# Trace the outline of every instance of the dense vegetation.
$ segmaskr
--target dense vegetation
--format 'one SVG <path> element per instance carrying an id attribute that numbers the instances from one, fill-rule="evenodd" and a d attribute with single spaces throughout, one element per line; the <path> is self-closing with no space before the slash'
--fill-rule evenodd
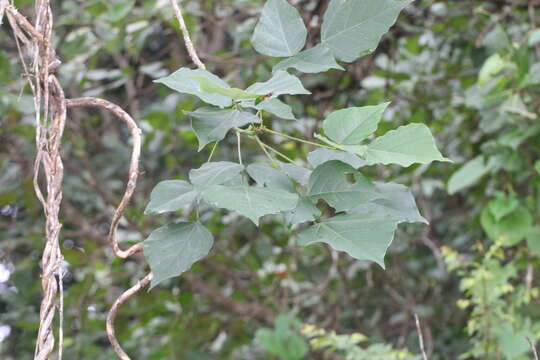
<path id="1" fill-rule="evenodd" d="M 284 48 L 267 41 L 267 33 L 277 29 L 270 16 L 260 15 L 266 0 L 181 1 L 192 39 L 206 70 L 197 69 L 186 50 L 169 2 L 157 0 L 74 1 L 53 1 L 55 13 L 54 44 L 63 63 L 57 75 L 69 97 L 98 96 L 119 104 L 135 118 L 144 134 L 139 185 L 117 232 L 123 245 L 145 241 L 145 254 L 126 261 L 114 258 L 106 237 L 112 214 L 121 196 L 129 166 L 130 132 L 106 112 L 88 109 L 69 112 L 62 149 L 65 170 L 61 242 L 65 259 L 64 298 L 64 357 L 68 359 L 115 359 L 104 330 L 107 311 L 120 294 L 153 269 L 152 290 L 140 292 L 121 307 L 116 322 L 118 340 L 133 359 L 422 359 L 418 337 L 422 337 L 428 359 L 533 359 L 532 345 L 539 339 L 540 189 L 540 31 L 540 2 L 525 0 L 443 2 L 378 0 L 378 6 L 397 4 L 386 20 L 368 24 L 369 39 L 364 48 L 338 42 L 324 22 L 329 13 L 357 14 L 338 1 L 297 0 L 288 2 L 298 9 L 278 7 L 283 1 L 269 0 L 289 20 L 286 34 L 298 34 Z M 0 357 L 4 359 L 32 359 L 41 297 L 39 262 L 43 248 L 43 211 L 32 186 L 35 146 L 34 108 L 9 23 L 0 30 Z M 324 235 L 324 231 L 351 231 L 364 247 L 350 248 Z M 384 154 L 384 146 L 409 139 L 414 153 L 400 156 Z M 154 244 L 174 242 L 175 238 L 188 239 L 173 250 L 182 263 L 161 261 L 169 254 Z M 364 118 L 371 126 L 344 135 L 344 121 Z M 31 18 L 33 1 L 19 0 L 13 4 Z M 215 119 L 231 125 L 215 134 Z M 367 255 L 365 249 L 374 238 L 380 246 Z M 375 231 L 359 236 L 368 220 Z M 348 196 L 338 196 L 339 186 L 347 189 Z M 415 313 L 420 319 L 422 335 L 415 324 Z M 396 24 L 377 42 L 398 15 Z M 184 84 L 197 82 L 198 91 Z"/>

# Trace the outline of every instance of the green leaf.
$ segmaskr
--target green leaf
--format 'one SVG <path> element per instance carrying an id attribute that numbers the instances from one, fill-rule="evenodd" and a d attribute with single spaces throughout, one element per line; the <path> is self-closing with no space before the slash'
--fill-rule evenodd
<path id="1" fill-rule="evenodd" d="M 351 166 L 356 169 L 365 165 L 366 165 L 366 162 L 355 155 L 343 151 L 327 149 L 320 148 L 308 153 L 307 158 L 309 163 L 314 167 L 316 167 L 328 161 L 334 160 L 338 160 L 347 164 Z"/>
<path id="2" fill-rule="evenodd" d="M 329 139 L 322 135 L 318 134 L 314 134 L 314 137 L 331 146 L 342 151 L 355 155 L 364 156 L 366 151 L 367 151 L 367 146 L 365 145 L 342 145 L 335 142 Z"/>
<path id="3" fill-rule="evenodd" d="M 181 209 L 186 206 L 191 204 L 197 198 L 197 192 L 191 184 L 185 181 L 179 180 L 167 180 L 159 183 L 152 191 L 150 197 L 151 199 L 145 210 L 145 214 L 161 213 L 175 211 Z"/>
<path id="4" fill-rule="evenodd" d="M 290 106 L 284 103 L 280 100 L 276 98 L 270 98 L 263 101 L 257 105 L 248 105 L 248 107 L 252 107 L 258 110 L 263 110 L 271 113 L 282 119 L 292 120 L 296 119 L 294 115 Z"/>
<path id="5" fill-rule="evenodd" d="M 322 44 L 330 48 L 336 58 L 346 62 L 351 62 L 375 49 L 381 38 L 395 22 L 402 9 L 413 0 L 332 0 L 324 16 L 322 27 Z"/>
<path id="6" fill-rule="evenodd" d="M 388 132 L 384 135 L 376 139 L 368 145 L 365 155 L 365 159 L 371 164 L 398 164 L 405 167 L 409 166 L 414 163 L 426 164 L 435 161 L 451 161 L 441 155 L 435 144 L 434 139 L 429 129 L 423 124 L 413 123 Z"/>
<path id="7" fill-rule="evenodd" d="M 536 226 L 529 231 L 529 232 L 526 239 L 527 239 L 527 243 L 529 248 L 536 256 L 540 257 L 540 227 Z"/>
<path id="8" fill-rule="evenodd" d="M 284 190 L 290 192 L 294 192 L 294 188 L 291 182 L 286 174 L 269 166 L 269 165 L 262 163 L 255 163 L 247 166 L 246 170 L 250 177 L 254 179 L 258 185 L 265 187 L 279 189 Z"/>
<path id="9" fill-rule="evenodd" d="M 531 329 L 530 321 L 525 321 L 524 326 L 520 329 L 515 329 L 510 322 L 505 322 L 494 324 L 493 333 L 495 336 L 497 345 L 502 351 L 504 359 L 524 359 L 519 355 L 524 355 L 530 351 L 530 345 L 526 339 L 534 339 L 535 335 Z"/>
<path id="10" fill-rule="evenodd" d="M 356 145 L 368 137 L 375 132 L 382 117 L 384 111 L 388 107 L 389 103 L 385 103 L 375 106 L 355 107 L 339 110 L 332 113 L 323 121 L 323 128 L 326 136 L 335 142 L 341 145 Z"/>
<path id="11" fill-rule="evenodd" d="M 315 205 L 311 199 L 304 197 L 300 197 L 297 206 L 293 209 L 285 213 L 285 218 L 287 222 L 292 225 L 310 221 L 314 221 L 320 217 L 322 213 Z"/>
<path id="12" fill-rule="evenodd" d="M 313 48 L 303 51 L 296 55 L 282 61 L 273 67 L 273 72 L 280 70 L 286 70 L 290 68 L 294 68 L 301 72 L 308 73 L 318 73 L 327 71 L 333 69 L 343 70 L 345 69 L 338 64 L 329 48 L 320 45 Z"/>
<path id="13" fill-rule="evenodd" d="M 241 127 L 250 123 L 260 123 L 260 118 L 249 112 L 230 109 L 217 109 L 208 107 L 198 108 L 195 112 L 188 113 L 192 119 L 192 127 L 199 141 L 199 151 L 211 142 L 222 140 L 230 129 L 236 127 Z"/>
<path id="14" fill-rule="evenodd" d="M 300 360 L 304 359 L 308 351 L 308 348 L 304 339 L 298 335 L 300 331 L 300 322 L 292 316 L 283 314 L 278 316 L 275 322 L 275 329 L 264 328 L 258 329 L 255 335 L 255 340 L 263 346 L 269 353 L 277 356 L 282 360 Z"/>
<path id="15" fill-rule="evenodd" d="M 307 36 L 307 30 L 303 21 L 298 11 L 285 0 L 268 0 L 264 6 L 260 20 L 255 28 L 251 41 L 255 49 L 262 54 L 274 57 L 287 57 L 297 54 L 304 46 Z"/>
<path id="16" fill-rule="evenodd" d="M 496 53 L 488 58 L 484 63 L 479 73 L 478 82 L 481 86 L 486 83 L 496 75 L 502 71 L 506 67 L 506 63 L 499 54 Z"/>
<path id="17" fill-rule="evenodd" d="M 196 75 L 189 78 L 199 82 L 201 90 L 208 93 L 215 94 L 219 94 L 230 98 L 234 100 L 247 99 L 256 99 L 261 95 L 250 93 L 241 89 L 222 86 L 211 79 L 205 76 L 200 75 Z"/>
<path id="18" fill-rule="evenodd" d="M 451 195 L 456 193 L 468 187 L 473 185 L 479 181 L 482 177 L 490 171 L 490 167 L 485 163 L 483 156 L 479 156 L 465 164 L 452 175 L 449 180 L 447 186 L 448 193 Z"/>
<path id="19" fill-rule="evenodd" d="M 383 215 L 388 215 L 398 222 L 419 222 L 428 224 L 428 222 L 420 213 L 418 209 L 414 198 L 409 188 L 403 185 L 395 183 L 384 183 L 376 182 L 375 184 L 381 193 L 383 198 L 376 199 L 371 202 L 362 205 L 350 211 L 357 213 L 367 213 Z"/>
<path id="20" fill-rule="evenodd" d="M 495 199 L 489 202 L 487 206 L 488 206 L 489 210 L 494 217 L 496 221 L 500 221 L 504 217 L 516 209 L 519 205 L 519 200 L 513 195 L 505 195 L 504 193 L 498 192 Z"/>
<path id="21" fill-rule="evenodd" d="M 202 194 L 203 199 L 214 206 L 236 211 L 252 220 L 257 226 L 259 222 L 259 218 L 265 215 L 278 213 L 282 211 L 287 211 L 296 207 L 298 200 L 298 195 L 279 189 L 248 186 L 247 185 L 229 186 L 216 185 L 204 190 Z"/>
<path id="22" fill-rule="evenodd" d="M 263 95 L 273 94 L 270 96 L 274 97 L 285 94 L 293 95 L 302 94 L 312 94 L 304 88 L 300 80 L 296 77 L 284 71 L 279 70 L 274 73 L 271 79 L 265 82 L 261 82 L 255 83 L 246 89 L 247 92 Z"/>
<path id="23" fill-rule="evenodd" d="M 540 29 L 536 29 L 530 33 L 528 39 L 528 44 L 529 46 L 533 46 L 539 43 L 540 43 Z"/>
<path id="24" fill-rule="evenodd" d="M 165 280 L 179 275 L 188 270 L 193 264 L 207 255 L 212 247 L 214 239 L 211 233 L 203 226 L 197 222 L 181 222 L 170 224 L 154 230 L 144 242 L 144 255 L 154 275 L 151 284 L 151 288 Z"/>
<path id="25" fill-rule="evenodd" d="M 375 262 L 384 268 L 384 257 L 387 250 L 392 241 L 398 223 L 389 216 L 369 213 L 367 214 L 349 214 L 336 216 L 313 225 L 299 233 L 299 244 L 304 246 L 319 242 L 323 242 L 328 244 L 337 250 L 346 252 L 351 256 L 360 260 L 370 260 Z"/>
<path id="26" fill-rule="evenodd" d="M 309 181 L 308 194 L 313 200 L 323 199 L 338 212 L 348 210 L 356 207 L 361 204 L 381 197 L 380 191 L 359 172 L 351 166 L 340 161 L 332 160 L 319 165 L 312 173 Z"/>
<path id="27" fill-rule="evenodd" d="M 503 245 L 508 246 L 513 246 L 517 244 L 525 238 L 532 227 L 533 221 L 532 216 L 526 208 L 522 206 L 518 207 L 498 221 L 492 213 L 489 206 L 486 206 L 482 211 L 480 219 L 482 227 L 490 239 L 495 242 L 502 242 Z"/>
<path id="28" fill-rule="evenodd" d="M 203 90 L 199 81 L 194 79 L 194 77 L 205 77 L 210 81 L 224 88 L 229 88 L 230 86 L 225 82 L 215 75 L 203 69 L 198 69 L 194 70 L 187 68 L 181 68 L 167 77 L 166 77 L 155 80 L 154 82 L 163 84 L 176 91 L 197 96 L 206 103 L 222 107 L 228 107 L 233 103 L 229 97 L 216 93 L 211 93 Z"/>
<path id="29" fill-rule="evenodd" d="M 106 14 L 107 19 L 112 22 L 116 22 L 126 17 L 132 9 L 135 4 L 135 0 L 118 0 L 110 3 L 109 8 Z"/>
<path id="30" fill-rule="evenodd" d="M 282 170 L 292 179 L 304 186 L 307 186 L 312 172 L 310 170 L 300 166 L 288 163 L 279 163 Z"/>
<path id="31" fill-rule="evenodd" d="M 191 170 L 189 173 L 190 180 L 197 190 L 201 191 L 211 186 L 223 184 L 235 178 L 244 168 L 242 165 L 231 162 L 223 161 L 221 162 L 210 162 L 203 164 L 200 168 Z"/>

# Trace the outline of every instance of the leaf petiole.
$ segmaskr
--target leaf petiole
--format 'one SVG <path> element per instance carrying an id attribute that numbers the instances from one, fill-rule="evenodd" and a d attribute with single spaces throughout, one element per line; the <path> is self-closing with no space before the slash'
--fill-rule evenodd
<path id="1" fill-rule="evenodd" d="M 295 141 L 301 142 L 307 144 L 323 148 L 335 150 L 336 148 L 334 147 L 306 140 L 288 135 L 268 128 L 263 126 L 259 129 L 264 132 L 265 132 L 279 136 Z"/>

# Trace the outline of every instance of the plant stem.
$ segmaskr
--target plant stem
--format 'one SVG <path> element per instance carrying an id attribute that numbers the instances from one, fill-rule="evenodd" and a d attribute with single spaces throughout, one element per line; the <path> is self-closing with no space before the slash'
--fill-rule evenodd
<path id="1" fill-rule="evenodd" d="M 258 136 L 254 135 L 254 136 L 250 137 L 255 140 L 265 154 L 271 162 L 274 167 L 279 168 L 279 166 L 275 160 L 275 159 L 271 157 L 271 156 L 266 149 L 264 145 Z"/>
<path id="2" fill-rule="evenodd" d="M 216 141 L 213 146 L 209 156 L 207 162 L 210 162 L 218 145 L 218 142 Z"/>
<path id="3" fill-rule="evenodd" d="M 335 150 L 335 148 L 327 145 L 317 143 L 288 135 L 271 129 L 269 129 L 263 126 L 262 128 L 261 126 L 261 130 L 265 132 L 280 136 L 291 140 L 300 142 L 311 145 L 324 148 L 329 149 Z"/>
<path id="4" fill-rule="evenodd" d="M 262 142 L 261 141 L 261 145 L 267 149 L 273 152 L 284 159 L 293 164 L 297 165 L 294 161 L 284 154 L 275 149 L 268 145 Z"/>
<path id="5" fill-rule="evenodd" d="M 239 132 L 237 130 L 236 134 L 237 138 L 237 146 L 238 156 L 239 164 L 242 165 L 243 165 L 241 151 L 241 137 Z"/>

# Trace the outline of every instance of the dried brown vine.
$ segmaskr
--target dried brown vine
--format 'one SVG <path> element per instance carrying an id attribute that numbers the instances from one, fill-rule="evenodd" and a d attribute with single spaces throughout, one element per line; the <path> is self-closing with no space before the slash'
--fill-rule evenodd
<path id="1" fill-rule="evenodd" d="M 64 170 L 60 150 L 61 141 L 66 121 L 68 108 L 97 107 L 112 113 L 130 129 L 132 138 L 132 152 L 128 179 L 124 195 L 113 216 L 107 242 L 112 246 L 114 254 L 120 258 L 126 259 L 142 251 L 142 243 L 138 243 L 123 251 L 117 242 L 116 232 L 120 221 L 136 187 L 139 171 L 139 161 L 141 150 L 141 131 L 132 117 L 120 107 L 106 100 L 90 97 L 67 99 L 55 73 L 61 65 L 52 44 L 53 17 L 50 0 L 35 0 L 35 20 L 34 25 L 7 0 L 0 0 L 0 25 L 5 13 L 14 34 L 23 68 L 33 93 L 36 117 L 36 146 L 37 150 L 34 168 L 34 186 L 36 195 L 42 204 L 46 220 L 45 237 L 45 246 L 42 257 L 42 285 L 43 295 L 40 311 L 40 321 L 34 360 L 47 360 L 55 350 L 54 321 L 58 301 L 60 319 L 58 353 L 58 358 L 62 359 L 63 315 L 63 301 L 62 274 L 63 258 L 59 244 L 60 224 L 59 215 L 62 198 L 62 185 Z M 129 360 L 130 358 L 121 347 L 115 335 L 114 322 L 120 305 L 149 284 L 153 276 L 151 272 L 116 299 L 108 314 L 106 325 L 107 336 L 120 359 Z M 200 68 L 205 68 L 194 48 L 182 16 L 182 12 L 175 0 L 170 1 L 181 29 L 188 52 L 194 63 Z M 40 171 L 44 172 L 45 185 L 40 185 Z M 25 58 L 24 53 L 30 54 L 30 61 Z"/>

